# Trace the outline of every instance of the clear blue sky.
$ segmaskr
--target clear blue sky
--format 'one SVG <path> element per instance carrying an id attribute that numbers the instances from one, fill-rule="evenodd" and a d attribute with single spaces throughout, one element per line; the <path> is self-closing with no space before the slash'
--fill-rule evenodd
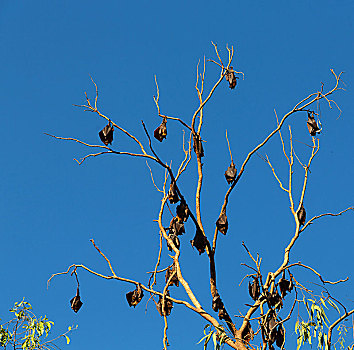
<path id="1" fill-rule="evenodd" d="M 152 185 L 145 161 L 116 156 L 91 159 L 80 166 L 72 159 L 84 156 L 88 150 L 78 144 L 53 140 L 42 133 L 79 138 L 90 143 L 99 143 L 98 132 L 106 122 L 73 106 L 84 102 L 84 90 L 93 98 L 94 90 L 88 74 L 93 76 L 100 89 L 99 106 L 102 112 L 146 142 L 140 123 L 142 118 L 151 132 L 160 123 L 152 97 L 155 93 L 154 73 L 159 80 L 162 112 L 189 121 L 198 103 L 194 87 L 197 61 L 204 56 L 214 58 L 211 41 L 216 42 L 226 58 L 225 44 L 234 45 L 236 51 L 234 67 L 245 72 L 245 79 L 231 92 L 224 81 L 205 111 L 205 179 L 202 196 L 204 225 L 211 236 L 227 186 L 223 174 L 230 161 L 224 134 L 227 127 L 236 164 L 238 168 L 250 149 L 260 142 L 275 126 L 274 107 L 280 116 L 291 109 L 295 103 L 325 83 L 325 89 L 334 84 L 329 68 L 345 72 L 346 90 L 334 95 L 343 112 L 339 120 L 337 110 L 323 106 L 321 149 L 313 164 L 305 204 L 309 217 L 328 211 L 338 212 L 354 203 L 353 109 L 354 53 L 353 43 L 354 3 L 350 1 L 208 1 L 178 2 L 156 1 L 0 1 L 1 127 L 0 244 L 0 316 L 5 319 L 10 306 L 25 296 L 34 306 L 36 311 L 54 320 L 59 331 L 74 323 L 80 325 L 67 349 L 162 349 L 162 320 L 151 302 L 145 315 L 146 297 L 135 310 L 128 308 L 124 294 L 133 288 L 126 284 L 98 279 L 86 273 L 79 273 L 84 306 L 77 315 L 72 312 L 68 303 L 75 293 L 75 280 L 67 276 L 57 277 L 47 291 L 45 282 L 53 272 L 64 271 L 71 263 L 83 263 L 103 273 L 110 271 L 88 241 L 91 237 L 111 259 L 118 274 L 147 282 L 147 274 L 154 266 L 158 249 L 158 229 L 155 222 L 160 204 L 160 197 Z M 252 251 L 261 253 L 265 273 L 278 267 L 294 227 L 287 198 L 279 188 L 266 164 L 255 156 L 232 196 L 228 212 L 230 228 L 227 237 L 220 237 L 217 257 L 218 287 L 231 314 L 245 311 L 244 303 L 249 303 L 246 284 L 237 287 L 247 270 L 239 265 L 249 261 L 240 243 L 244 240 Z M 326 218 L 310 227 L 296 245 L 290 259 L 313 265 L 329 280 L 351 276 L 349 283 L 330 290 L 347 305 L 353 307 L 353 212 L 336 219 Z M 210 310 L 207 256 L 198 256 L 188 244 L 195 234 L 189 222 L 182 240 L 185 275 L 204 307 Z M 201 337 L 205 321 L 176 305 L 170 318 L 169 337 L 172 349 L 202 349 L 196 343 Z M 182 158 L 180 145 L 182 131 L 179 125 L 169 123 L 167 142 L 154 145 L 165 161 Z M 281 176 L 286 177 L 286 167 L 276 138 L 262 151 L 271 157 Z M 310 142 L 304 114 L 290 119 L 296 141 Z M 196 169 L 194 163 L 180 184 L 189 201 L 193 201 Z M 118 150 L 137 150 L 123 135 L 115 133 L 114 147 Z M 207 89 L 220 73 L 210 63 L 207 68 Z M 307 283 L 319 281 L 308 274 L 294 269 L 294 274 Z M 297 152 L 304 155 L 307 150 L 300 142 L 295 144 Z M 155 177 L 161 184 L 162 172 L 154 166 Z M 172 289 L 176 297 L 186 298 L 182 290 Z M 288 350 L 295 347 L 296 338 L 293 334 L 288 346 Z M 171 262 L 164 250 L 162 266 Z"/>

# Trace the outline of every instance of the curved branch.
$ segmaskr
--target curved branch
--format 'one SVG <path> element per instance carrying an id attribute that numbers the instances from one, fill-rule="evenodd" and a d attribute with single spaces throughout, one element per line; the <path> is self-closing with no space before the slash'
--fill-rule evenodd
<path id="1" fill-rule="evenodd" d="M 331 282 L 333 281 L 324 280 L 321 275 L 321 274 L 316 271 L 316 270 L 309 266 L 305 265 L 300 262 L 296 263 L 295 263 L 288 265 L 287 264 L 287 269 L 294 266 L 300 266 L 310 270 L 318 276 L 322 283 L 326 284 L 330 284 L 334 285 L 340 283 L 348 281 L 349 278 L 347 276 L 344 280 L 342 279 L 341 279 L 337 281 Z"/>
<path id="2" fill-rule="evenodd" d="M 300 232 L 304 231 L 306 227 L 307 227 L 315 221 L 315 220 L 325 216 L 339 216 L 346 212 L 350 210 L 354 210 L 354 207 L 348 207 L 348 208 L 338 213 L 327 213 L 321 214 L 310 219 L 303 227 L 300 231 Z"/>

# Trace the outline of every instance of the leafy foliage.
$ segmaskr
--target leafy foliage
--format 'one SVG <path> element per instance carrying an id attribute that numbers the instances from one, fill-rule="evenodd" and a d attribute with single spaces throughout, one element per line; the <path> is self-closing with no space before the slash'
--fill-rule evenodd
<path id="1" fill-rule="evenodd" d="M 0 347 L 6 349 L 7 347 L 11 347 L 15 349 L 31 350 L 40 349 L 50 349 L 57 348 L 57 346 L 54 342 L 63 336 L 66 340 L 66 344 L 70 344 L 70 340 L 67 334 L 78 327 L 68 327 L 68 331 L 50 340 L 46 340 L 55 322 L 48 320 L 46 316 L 40 316 L 39 318 L 33 313 L 31 304 L 23 299 L 21 302 L 15 302 L 14 307 L 9 310 L 13 315 L 14 317 L 7 322 L 0 325 Z"/>
<path id="2" fill-rule="evenodd" d="M 323 349 L 328 350 L 328 331 L 330 326 L 330 322 L 326 312 L 329 313 L 329 309 L 327 305 L 335 309 L 336 313 L 340 314 L 340 311 L 337 305 L 329 297 L 327 300 L 320 296 L 318 300 L 314 299 L 306 299 L 305 296 L 301 302 L 304 305 L 308 315 L 307 321 L 301 320 L 298 319 L 295 325 L 295 331 L 298 336 L 297 339 L 297 350 L 298 350 L 306 343 L 312 346 L 317 342 L 317 348 L 323 350 Z M 344 349 L 345 337 L 348 331 L 346 327 L 342 322 L 337 329 L 338 333 L 338 338 L 337 342 L 333 344 L 334 349 L 336 349 L 336 344 L 340 344 L 340 349 Z"/>

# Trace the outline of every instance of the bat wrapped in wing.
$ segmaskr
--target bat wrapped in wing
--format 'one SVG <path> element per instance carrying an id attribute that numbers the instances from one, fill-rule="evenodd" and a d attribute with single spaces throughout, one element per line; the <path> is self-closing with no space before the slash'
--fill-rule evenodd
<path id="1" fill-rule="evenodd" d="M 171 233 L 168 235 L 169 237 L 172 241 L 176 248 L 179 250 L 180 246 L 180 242 L 179 239 L 176 234 L 172 233 Z M 168 242 L 167 240 L 167 247 L 169 251 L 172 251 L 172 247 Z"/>
<path id="2" fill-rule="evenodd" d="M 219 232 L 220 232 L 225 235 L 226 235 L 228 228 L 228 222 L 227 217 L 225 211 L 221 213 L 217 221 L 216 222 L 216 226 Z"/>
<path id="3" fill-rule="evenodd" d="M 158 141 L 162 142 L 167 136 L 167 128 L 166 123 L 167 125 L 167 120 L 165 117 L 162 122 L 154 131 L 154 136 Z"/>
<path id="4" fill-rule="evenodd" d="M 137 284 L 136 289 L 127 293 L 126 296 L 127 301 L 130 307 L 133 306 L 135 309 L 135 307 L 142 299 L 144 295 L 143 291 L 141 288 L 140 284 Z"/>
<path id="5" fill-rule="evenodd" d="M 172 277 L 169 283 L 169 286 L 176 285 L 174 286 L 179 287 L 179 280 L 178 280 L 176 268 L 174 262 L 171 267 L 169 267 L 166 271 L 165 279 L 165 283 L 167 283 L 169 280 L 171 276 L 173 276 Z"/>
<path id="6" fill-rule="evenodd" d="M 182 222 L 188 221 L 187 220 L 189 216 L 189 210 L 187 205 L 184 200 L 181 200 L 181 201 L 176 208 L 176 212 L 178 219 Z"/>
<path id="7" fill-rule="evenodd" d="M 302 203 L 301 206 L 297 214 L 300 226 L 303 226 L 305 224 L 306 218 L 306 211 Z"/>
<path id="8" fill-rule="evenodd" d="M 173 306 L 173 302 L 165 297 L 164 304 L 163 301 L 163 297 L 161 296 L 159 296 L 159 300 L 156 306 L 158 311 L 161 316 L 165 316 L 163 315 L 169 316 L 171 313 Z M 170 296 L 168 289 L 165 295 L 166 296 Z"/>
<path id="9" fill-rule="evenodd" d="M 254 277 L 253 283 L 249 282 L 249 287 L 248 285 L 249 290 L 249 294 L 254 301 L 255 301 L 259 298 L 260 294 L 260 287 L 258 277 Z"/>
<path id="10" fill-rule="evenodd" d="M 232 66 L 230 66 L 228 70 L 227 70 L 225 74 L 225 78 L 229 83 L 229 87 L 230 89 L 234 89 L 236 87 L 237 83 L 237 81 L 238 77 L 236 77 Z"/>
<path id="11" fill-rule="evenodd" d="M 178 219 L 178 217 L 173 217 L 170 223 L 169 229 L 169 233 L 177 235 L 181 235 L 186 232 L 185 231 L 184 222 Z"/>
<path id="12" fill-rule="evenodd" d="M 77 291 L 76 296 L 75 296 L 70 300 L 70 304 L 72 309 L 75 313 L 77 313 L 83 304 L 83 303 L 80 299 L 79 291 L 79 287 L 77 287 Z"/>
<path id="13" fill-rule="evenodd" d="M 237 174 L 237 170 L 233 162 L 232 161 L 230 165 L 227 169 L 224 174 L 225 176 L 225 178 L 228 184 L 231 184 L 235 179 Z"/>
<path id="14" fill-rule="evenodd" d="M 196 134 L 193 139 L 193 146 L 194 152 L 198 155 L 196 156 L 200 156 L 200 158 L 204 157 L 204 152 L 201 139 L 199 134 Z"/>
<path id="15" fill-rule="evenodd" d="M 203 235 L 202 231 L 198 228 L 197 227 L 196 233 L 194 238 L 191 242 L 192 247 L 195 247 L 199 253 L 199 255 L 200 255 L 205 252 L 205 250 L 207 243 L 207 238 Z"/>
<path id="16" fill-rule="evenodd" d="M 311 136 L 316 136 L 316 134 L 321 132 L 321 130 L 318 126 L 314 116 L 314 112 L 309 112 L 308 110 L 308 117 L 307 124 L 308 130 Z"/>
<path id="17" fill-rule="evenodd" d="M 108 125 L 107 125 L 99 132 L 99 136 L 102 142 L 107 146 L 108 144 L 112 144 L 114 128 L 110 121 L 109 121 Z"/>
<path id="18" fill-rule="evenodd" d="M 170 188 L 168 194 L 168 198 L 170 203 L 173 204 L 177 203 L 179 201 L 179 197 L 177 192 L 176 190 L 176 186 L 175 182 L 173 182 L 170 184 Z"/>

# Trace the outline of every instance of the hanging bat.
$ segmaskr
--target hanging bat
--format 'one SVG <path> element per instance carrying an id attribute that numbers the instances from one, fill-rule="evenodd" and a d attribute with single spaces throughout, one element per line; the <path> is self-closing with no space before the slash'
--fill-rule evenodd
<path id="1" fill-rule="evenodd" d="M 158 311 L 161 317 L 162 316 L 164 315 L 163 312 L 163 310 L 166 316 L 169 316 L 173 307 L 173 302 L 165 297 L 164 304 L 163 306 L 163 297 L 161 296 L 159 296 L 159 300 L 157 304 L 156 305 Z M 165 295 L 166 296 L 170 296 L 168 289 Z"/>
<path id="2" fill-rule="evenodd" d="M 176 190 L 176 186 L 175 182 L 174 182 L 170 184 L 170 188 L 168 194 L 168 198 L 170 203 L 173 204 L 177 203 L 179 201 L 179 197 L 178 194 Z"/>
<path id="3" fill-rule="evenodd" d="M 236 77 L 232 66 L 229 66 L 230 69 L 226 71 L 225 75 L 225 79 L 229 82 L 229 87 L 230 89 L 234 89 L 236 87 L 237 83 L 237 81 L 238 77 Z"/>
<path id="4" fill-rule="evenodd" d="M 196 134 L 193 139 L 193 148 L 195 153 L 200 156 L 200 158 L 204 157 L 204 152 L 200 135 Z"/>
<path id="5" fill-rule="evenodd" d="M 217 221 L 216 222 L 216 226 L 219 232 L 220 232 L 225 235 L 226 235 L 228 228 L 228 222 L 227 217 L 225 212 L 223 212 L 219 217 Z"/>
<path id="6" fill-rule="evenodd" d="M 217 312 L 219 310 L 223 308 L 223 303 L 218 293 L 217 295 L 215 295 L 212 301 L 212 307 L 213 311 Z"/>
<path id="7" fill-rule="evenodd" d="M 306 211 L 302 203 L 301 206 L 297 214 L 300 226 L 303 226 L 305 224 L 306 218 Z"/>
<path id="8" fill-rule="evenodd" d="M 235 167 L 234 163 L 232 162 L 230 166 L 229 166 L 225 172 L 225 177 L 228 184 L 230 184 L 235 180 L 237 173 L 237 169 Z"/>
<path id="9" fill-rule="evenodd" d="M 185 231 L 184 222 L 179 220 L 178 217 L 173 217 L 170 223 L 169 229 L 169 233 L 177 235 L 181 235 L 186 232 Z"/>
<path id="10" fill-rule="evenodd" d="M 187 205 L 184 200 L 183 202 L 182 199 L 180 203 L 176 208 L 176 212 L 178 219 L 182 222 L 188 221 L 187 220 L 189 216 L 189 210 Z"/>
<path id="11" fill-rule="evenodd" d="M 204 236 L 202 232 L 198 227 L 194 238 L 191 242 L 192 247 L 194 247 L 198 250 L 199 254 L 200 255 L 205 252 L 205 249 L 207 240 L 205 236 Z"/>
<path id="12" fill-rule="evenodd" d="M 309 132 L 311 135 L 312 136 L 316 136 L 316 134 L 321 132 L 321 130 L 319 129 L 314 116 L 314 112 L 312 112 L 308 111 L 308 118 L 307 125 Z"/>
<path id="13" fill-rule="evenodd" d="M 282 326 L 283 325 L 279 325 L 277 330 L 276 337 L 276 345 L 280 348 L 282 348 L 284 344 L 285 338 L 284 330 Z"/>
<path id="14" fill-rule="evenodd" d="M 79 287 L 77 287 L 77 291 L 76 296 L 71 299 L 70 302 L 71 307 L 74 312 L 77 313 L 83 304 L 81 300 L 80 299 L 79 291 Z"/>
<path id="15" fill-rule="evenodd" d="M 271 345 L 275 342 L 277 333 L 277 331 L 275 327 L 276 323 L 276 315 L 274 311 L 272 310 L 270 310 L 266 319 L 265 329 L 266 329 L 267 336 L 269 345 Z"/>
<path id="16" fill-rule="evenodd" d="M 180 246 L 180 242 L 176 234 L 169 234 L 169 238 L 171 239 L 178 250 L 179 250 Z M 169 251 L 172 251 L 172 247 L 169 244 L 167 240 L 167 247 Z"/>
<path id="17" fill-rule="evenodd" d="M 260 294 L 260 287 L 258 277 L 254 277 L 253 283 L 249 282 L 249 294 L 254 301 L 255 301 L 259 298 Z"/>
<path id="18" fill-rule="evenodd" d="M 165 117 L 162 122 L 154 131 L 154 136 L 158 141 L 162 142 L 167 136 L 167 128 L 166 123 L 167 125 L 167 120 Z"/>
<path id="19" fill-rule="evenodd" d="M 114 127 L 112 126 L 110 120 L 108 124 L 99 132 L 99 136 L 102 142 L 107 146 L 108 144 L 112 144 L 113 138 Z"/>
<path id="20" fill-rule="evenodd" d="M 170 269 L 170 267 L 166 270 L 165 279 L 165 283 L 167 283 L 170 278 L 170 276 L 174 273 L 174 274 L 169 284 L 169 286 L 175 285 L 177 288 L 179 285 L 179 281 L 176 273 L 173 272 L 177 271 L 176 270 L 174 263 Z"/>
<path id="21" fill-rule="evenodd" d="M 131 291 L 126 294 L 126 298 L 128 303 L 131 308 L 132 305 L 135 309 L 135 307 L 142 299 L 144 295 L 143 291 L 141 288 L 140 284 L 138 284 L 135 290 Z"/>
<path id="22" fill-rule="evenodd" d="M 291 277 L 290 276 L 290 281 L 286 279 L 285 278 L 285 271 L 283 271 L 283 275 L 281 279 L 280 279 L 278 283 L 281 294 L 281 297 L 284 298 L 287 294 L 287 292 L 291 292 L 293 288 L 293 285 Z"/>
<path id="23" fill-rule="evenodd" d="M 274 293 L 266 292 L 266 297 L 268 304 L 269 307 L 274 307 L 275 305 L 277 309 L 281 309 L 283 306 L 283 302 L 281 297 L 279 294 L 277 289 L 275 288 L 276 289 L 272 292 Z"/>

